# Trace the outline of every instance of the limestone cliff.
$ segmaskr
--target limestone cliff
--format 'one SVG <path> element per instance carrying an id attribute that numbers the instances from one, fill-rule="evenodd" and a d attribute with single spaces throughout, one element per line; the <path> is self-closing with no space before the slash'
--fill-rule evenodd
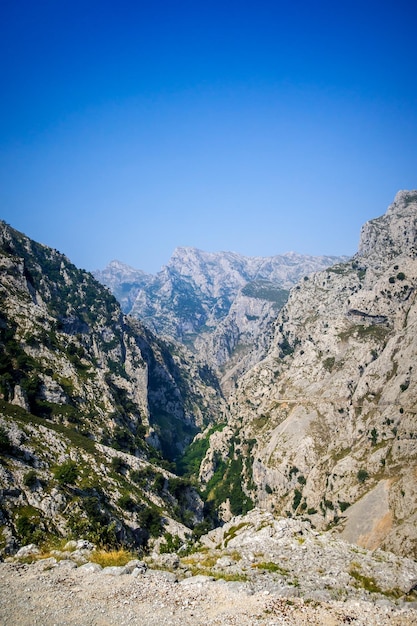
<path id="1" fill-rule="evenodd" d="M 235 484 L 230 459 L 240 462 L 245 483 L 243 492 L 258 505 L 280 513 L 307 516 L 319 529 L 336 524 L 344 536 L 367 547 L 381 546 L 405 554 L 417 555 L 417 429 L 416 412 L 417 312 L 416 297 L 417 275 L 417 191 L 399 192 L 384 216 L 369 222 L 362 229 L 359 251 L 353 259 L 307 277 L 292 289 L 288 301 L 277 316 L 271 347 L 266 358 L 244 375 L 231 399 L 231 419 L 222 436 L 215 432 L 200 471 L 201 477 L 212 481 L 219 468 L 231 487 Z"/>
<path id="2" fill-rule="evenodd" d="M 151 502 L 168 515 L 182 519 L 181 508 L 186 509 L 192 498 L 186 495 L 190 487 L 184 484 L 183 507 L 168 487 L 170 477 L 166 469 L 201 428 L 218 420 L 222 412 L 222 396 L 208 367 L 181 347 L 158 339 L 138 321 L 124 316 L 113 295 L 88 273 L 78 269 L 62 254 L 31 240 L 0 221 L 0 487 L 2 494 L 0 525 L 8 531 L 8 547 L 28 534 L 25 530 L 39 526 L 45 533 L 59 530 L 89 512 L 99 527 L 113 523 L 118 540 L 141 541 L 141 530 L 161 514 L 148 506 Z M 189 522 L 201 520 L 201 502 L 190 508 Z M 152 484 L 158 475 L 158 486 Z"/>

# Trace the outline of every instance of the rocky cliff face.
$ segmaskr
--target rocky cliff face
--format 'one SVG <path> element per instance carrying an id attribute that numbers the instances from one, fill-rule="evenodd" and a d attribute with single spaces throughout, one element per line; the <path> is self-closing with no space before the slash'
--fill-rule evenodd
<path id="1" fill-rule="evenodd" d="M 177 248 L 168 264 L 156 276 L 151 277 L 115 261 L 102 271 L 95 272 L 96 278 L 109 287 L 127 312 L 141 320 L 154 331 L 182 342 L 203 358 L 213 368 L 219 368 L 223 377 L 222 387 L 228 393 L 240 375 L 265 355 L 269 326 L 288 297 L 288 289 L 298 282 L 304 275 L 333 264 L 342 259 L 328 256 L 315 257 L 293 253 L 267 258 L 249 258 L 232 252 L 208 253 L 192 248 Z"/>
<path id="2" fill-rule="evenodd" d="M 1 388 L 4 400 L 17 404 L 39 416 L 61 419 L 80 424 L 87 418 L 94 437 L 109 437 L 118 425 L 135 437 L 140 425 L 157 440 L 164 441 L 167 436 L 172 439 L 172 450 L 166 449 L 167 456 L 172 458 L 183 447 L 187 437 L 172 435 L 182 430 L 191 432 L 212 421 L 219 412 L 220 395 L 201 378 L 202 365 L 179 346 L 159 340 L 139 322 L 123 315 L 114 297 L 89 274 L 77 269 L 62 254 L 31 241 L 2 223 L 0 232 L 2 324 L 4 358 Z M 176 420 L 177 428 L 161 422 Z"/>
<path id="3" fill-rule="evenodd" d="M 101 524 L 114 518 L 120 534 L 136 542 L 135 535 L 122 529 L 135 524 L 135 512 L 147 511 L 145 504 L 152 482 L 159 472 L 159 497 L 164 494 L 167 502 L 156 504 L 172 514 L 175 499 L 167 488 L 169 478 L 158 466 L 176 458 L 199 430 L 218 419 L 222 411 L 222 398 L 209 369 L 179 346 L 158 339 L 138 321 L 124 316 L 114 297 L 89 274 L 76 268 L 61 253 L 36 243 L 0 222 L 0 409 L 2 465 L 0 469 L 0 484 L 3 489 L 2 522 L 12 538 L 23 534 L 25 524 L 31 528 L 30 519 L 43 520 L 46 529 L 57 512 L 62 527 L 81 506 L 95 498 L 103 508 Z M 123 496 L 128 520 L 125 513 L 106 513 Z M 70 474 L 54 476 L 54 468 L 63 465 Z M 136 473 L 141 487 L 128 478 Z M 120 458 L 112 468 L 112 459 L 119 454 Z M 184 506 L 188 497 L 181 495 Z M 149 468 L 150 460 L 157 464 Z"/>
<path id="4" fill-rule="evenodd" d="M 416 401 L 417 315 L 416 297 L 417 275 L 417 191 L 399 193 L 385 215 L 366 224 L 362 230 L 359 251 L 353 259 L 307 277 L 294 288 L 276 320 L 274 334 L 268 356 L 242 377 L 231 401 L 232 418 L 224 432 L 210 435 L 210 444 L 199 472 L 203 480 L 212 481 L 214 499 L 221 490 L 213 481 L 219 470 L 232 488 L 234 483 L 232 463 L 240 463 L 245 483 L 243 494 L 262 507 L 292 516 L 300 514 L 309 518 L 319 528 L 337 525 L 344 537 L 368 547 L 382 546 L 404 554 L 417 554 L 416 512 L 417 440 Z M 234 514 L 246 506 L 242 493 L 237 506 L 223 493 L 226 517 L 229 506 Z"/>

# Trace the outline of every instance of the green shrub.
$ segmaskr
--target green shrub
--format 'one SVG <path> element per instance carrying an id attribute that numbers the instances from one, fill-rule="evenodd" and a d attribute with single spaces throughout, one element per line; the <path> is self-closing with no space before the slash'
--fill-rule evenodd
<path id="1" fill-rule="evenodd" d="M 262 562 L 256 563 L 253 567 L 267 571 L 271 573 L 277 573 L 281 575 L 282 576 L 287 576 L 289 572 L 288 571 L 288 570 L 282 567 L 276 563 L 269 561 L 265 561 L 267 562 Z"/>
<path id="2" fill-rule="evenodd" d="M 133 482 L 141 486 L 145 486 L 146 482 L 146 481 L 145 477 L 141 471 L 137 470 L 132 470 L 129 475 L 130 479 Z"/>
<path id="3" fill-rule="evenodd" d="M 164 538 L 164 542 L 160 544 L 159 549 L 160 553 L 170 553 L 178 551 L 181 546 L 183 542 L 181 541 L 180 537 L 171 535 L 168 531 L 163 536 Z"/>
<path id="4" fill-rule="evenodd" d="M 231 459 L 228 466 L 220 456 L 217 459 L 217 465 L 215 473 L 207 484 L 206 491 L 209 500 L 212 500 L 217 508 L 221 503 L 229 499 L 231 511 L 233 515 L 238 515 L 247 513 L 253 507 L 253 503 L 251 499 L 244 491 L 242 485 L 243 465 L 243 461 L 241 457 Z"/>
<path id="5" fill-rule="evenodd" d="M 181 458 L 177 461 L 177 470 L 180 475 L 197 475 L 200 467 L 201 462 L 205 455 L 209 447 L 209 436 L 203 438 L 197 439 L 190 444 Z"/>
<path id="6" fill-rule="evenodd" d="M 126 470 L 127 466 L 125 462 L 119 457 L 113 457 L 111 461 L 111 466 L 113 470 L 120 474 L 121 474 Z"/>
<path id="7" fill-rule="evenodd" d="M 120 426 L 116 426 L 110 440 L 110 445 L 115 449 L 121 451 L 134 451 L 135 446 L 134 437 L 132 433 L 126 428 Z"/>
<path id="8" fill-rule="evenodd" d="M 323 360 L 323 367 L 329 372 L 331 372 L 334 366 L 335 362 L 335 357 L 329 357 Z"/>
<path id="9" fill-rule="evenodd" d="M 138 520 L 142 528 L 146 529 L 152 537 L 157 537 L 160 535 L 162 528 L 162 520 L 161 516 L 158 511 L 155 507 L 144 507 L 138 515 Z"/>
<path id="10" fill-rule="evenodd" d="M 155 479 L 156 473 L 151 466 L 147 466 L 139 470 L 135 469 L 131 470 L 129 474 L 130 479 L 141 487 L 146 487 L 149 482 Z"/>
<path id="11" fill-rule="evenodd" d="M 129 494 L 124 494 L 119 498 L 118 503 L 118 504 L 122 509 L 126 511 L 133 512 L 136 508 L 136 503 Z"/>
<path id="12" fill-rule="evenodd" d="M 293 510 L 295 511 L 298 507 L 301 501 L 302 497 L 302 493 L 300 490 L 296 489 L 294 491 L 294 496 L 292 506 Z"/>
<path id="13" fill-rule="evenodd" d="M 161 494 L 163 491 L 165 484 L 165 478 L 162 473 L 157 473 L 154 480 L 153 484 L 153 488 L 156 493 Z"/>
<path id="14" fill-rule="evenodd" d="M 23 480 L 23 484 L 28 487 L 32 489 L 33 488 L 37 485 L 38 481 L 37 473 L 33 470 L 31 470 L 25 474 Z"/>
<path id="15" fill-rule="evenodd" d="M 70 460 L 65 462 L 61 465 L 55 468 L 53 473 L 56 480 L 62 485 L 74 484 L 77 479 L 79 474 L 78 470 L 77 465 L 74 461 Z"/>
<path id="16" fill-rule="evenodd" d="M 168 484 L 168 488 L 171 494 L 180 502 L 184 502 L 186 491 L 191 485 L 190 479 L 177 477 L 169 478 Z"/>
<path id="17" fill-rule="evenodd" d="M 13 448 L 8 434 L 4 428 L 0 426 L 0 451 L 1 453 L 5 453 L 7 454 L 11 452 Z"/>
<path id="18" fill-rule="evenodd" d="M 15 519 L 16 534 L 23 545 L 31 543 L 40 543 L 45 537 L 45 529 L 42 522 L 42 513 L 37 509 L 31 506 L 26 506 L 19 509 Z"/>
<path id="19" fill-rule="evenodd" d="M 360 483 L 364 483 L 369 477 L 369 476 L 368 472 L 364 469 L 359 469 L 357 473 L 357 478 Z"/>
<path id="20" fill-rule="evenodd" d="M 357 581 L 356 586 L 361 587 L 367 591 L 371 593 L 383 593 L 382 589 L 378 585 L 374 578 L 366 576 L 362 574 L 353 567 L 349 572 L 350 576 L 351 576 Z"/>
<path id="21" fill-rule="evenodd" d="M 294 346 L 291 345 L 287 337 L 284 337 L 282 341 L 279 343 L 279 347 L 284 357 L 293 354 L 294 350 Z"/>
<path id="22" fill-rule="evenodd" d="M 68 525 L 74 537 L 87 539 L 101 547 L 111 548 L 120 547 L 116 532 L 116 521 L 110 517 L 110 508 L 107 503 L 107 499 L 102 493 L 97 496 L 87 496 L 78 500 L 67 520 Z"/>
<path id="23" fill-rule="evenodd" d="M 378 431 L 374 427 L 371 431 L 370 436 L 371 434 L 371 441 L 373 446 L 375 446 L 377 443 L 378 435 Z"/>

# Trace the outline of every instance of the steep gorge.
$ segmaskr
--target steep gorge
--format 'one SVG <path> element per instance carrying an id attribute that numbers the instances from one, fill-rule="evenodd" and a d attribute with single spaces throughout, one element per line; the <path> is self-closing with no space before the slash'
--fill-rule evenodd
<path id="1" fill-rule="evenodd" d="M 255 506 L 283 516 L 307 519 L 318 529 L 334 528 L 348 540 L 368 548 L 382 547 L 404 555 L 417 557 L 417 462 L 416 381 L 417 191 L 399 192 L 386 214 L 364 225 L 357 255 L 302 278 L 291 290 L 287 301 L 278 301 L 283 287 L 263 275 L 249 281 L 229 265 L 209 282 L 199 255 L 199 295 L 193 294 L 190 276 L 184 278 L 192 302 L 201 302 L 201 292 L 217 298 L 230 270 L 237 289 L 221 316 L 213 304 L 208 335 L 193 333 L 193 352 L 172 338 L 156 336 L 144 323 L 123 314 L 115 298 L 89 274 L 74 267 L 62 254 L 32 241 L 5 224 L 0 223 L 0 428 L 1 550 L 6 553 L 39 536 L 78 534 L 104 542 L 144 546 L 149 538 L 163 535 L 172 548 L 176 534 L 182 539 L 194 529 L 197 536 L 219 521 L 247 512 Z M 163 309 L 175 292 L 164 293 L 167 282 L 153 304 L 173 324 L 172 308 Z M 184 308 L 182 318 L 193 324 L 195 309 Z M 132 270 L 129 281 L 150 281 L 147 276 Z M 194 267 L 195 251 L 184 251 L 190 267 Z M 221 386 L 216 374 L 227 361 Z M 124 291 L 130 305 L 136 301 L 128 288 Z M 108 536 L 100 535 L 99 528 L 112 530 Z"/>
<path id="2" fill-rule="evenodd" d="M 140 320 L 156 333 L 173 339 L 185 345 L 207 363 L 219 376 L 224 393 L 228 395 L 239 377 L 265 356 L 269 342 L 271 325 L 288 296 L 288 290 L 304 276 L 342 260 L 344 257 L 300 255 L 292 252 L 272 257 L 248 257 L 232 252 L 211 253 L 188 247 L 182 247 L 175 250 L 168 264 L 154 277 L 116 261 L 111 262 L 104 270 L 94 272 L 95 277 L 109 287 L 116 298 L 120 301 L 125 312 Z"/>

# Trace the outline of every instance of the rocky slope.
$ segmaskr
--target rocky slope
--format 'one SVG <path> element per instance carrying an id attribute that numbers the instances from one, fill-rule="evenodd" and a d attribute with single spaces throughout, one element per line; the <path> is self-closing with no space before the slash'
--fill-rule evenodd
<path id="1" fill-rule="evenodd" d="M 156 276 L 150 276 L 114 260 L 102 271 L 95 272 L 96 278 L 109 287 L 127 312 L 141 320 L 155 332 L 171 337 L 185 344 L 207 361 L 211 367 L 220 368 L 225 376 L 224 389 L 228 392 L 240 375 L 265 355 L 269 325 L 287 299 L 288 289 L 294 285 L 305 275 L 333 264 L 342 258 L 326 256 L 316 257 L 292 253 L 266 258 L 256 257 L 252 258 L 229 252 L 209 253 L 192 248 L 177 248 L 169 262 Z M 255 354 L 250 353 L 255 345 Z"/>
<path id="2" fill-rule="evenodd" d="M 372 552 L 349 545 L 332 534 L 315 532 L 308 523 L 286 518 L 275 518 L 270 514 L 254 509 L 250 514 L 240 517 L 202 537 L 202 544 L 190 554 L 154 554 L 142 561 L 129 554 L 117 554 L 112 557 L 124 560 L 117 565 L 108 565 L 108 556 L 96 551 L 86 541 L 72 541 L 48 554 L 42 554 L 33 545 L 21 549 L 14 559 L 0 565 L 0 592 L 4 599 L 0 606 L 1 624 L 32 624 L 40 619 L 43 624 L 134 624 L 159 626 L 163 624 L 272 625 L 277 624 L 331 626 L 349 623 L 365 626 L 392 624 L 412 626 L 417 618 L 416 598 L 417 566 L 415 562 L 380 550 Z"/>
<path id="3" fill-rule="evenodd" d="M 183 494 L 177 479 L 161 465 L 176 458 L 198 431 L 222 417 L 222 400 L 216 380 L 207 367 L 181 347 L 158 339 L 137 321 L 124 316 L 114 297 L 89 274 L 76 268 L 61 253 L 34 242 L 1 221 L 0 226 L 0 487 L 2 491 L 1 518 L 3 548 L 10 550 L 33 534 L 75 531 L 79 518 L 87 533 L 93 534 L 106 524 L 112 529 L 114 540 L 142 543 L 147 530 L 157 534 L 162 531 L 161 514 L 194 524 L 202 520 L 202 503 L 197 492 L 182 482 Z"/>
<path id="4" fill-rule="evenodd" d="M 200 476 L 212 489 L 212 496 L 217 503 L 224 502 L 224 516 L 244 511 L 253 503 L 288 516 L 301 515 L 311 520 L 318 529 L 335 525 L 346 539 L 371 548 L 381 546 L 401 554 L 417 556 L 417 439 L 416 404 L 417 320 L 416 290 L 417 282 L 417 191 L 399 192 L 385 215 L 366 224 L 362 230 L 359 250 L 353 259 L 307 277 L 291 290 L 289 299 L 276 320 L 273 340 L 267 357 L 245 375 L 231 399 L 231 419 L 225 430 L 208 435 Z M 244 478 L 244 489 L 240 484 L 238 467 Z"/>
<path id="5" fill-rule="evenodd" d="M 147 626 L 264 626 L 337 626 L 350 623 L 356 626 L 415 626 L 417 611 L 406 602 L 397 608 L 384 599 L 378 604 L 356 599 L 345 601 L 335 600 L 328 602 L 310 601 L 295 597 L 285 598 L 262 590 L 254 591 L 245 584 L 213 580 L 209 577 L 194 577 L 178 582 L 176 575 L 170 572 L 147 570 L 144 575 L 110 575 L 81 567 L 74 569 L 64 564 L 54 567 L 40 562 L 34 565 L 0 563 L 0 591 L 5 599 L 0 606 L 0 617 L 4 626 L 30 626 L 39 621 L 43 626 L 93 624 Z"/>

